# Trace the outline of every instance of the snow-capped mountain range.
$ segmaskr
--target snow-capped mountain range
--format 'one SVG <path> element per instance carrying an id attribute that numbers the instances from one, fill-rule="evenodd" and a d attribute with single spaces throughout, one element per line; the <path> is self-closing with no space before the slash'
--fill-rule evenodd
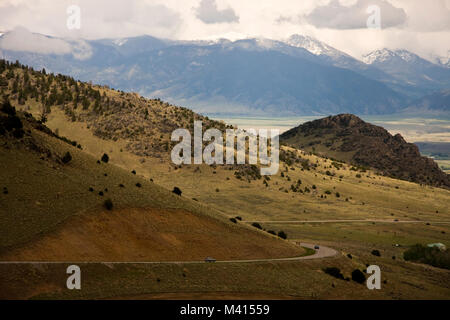
<path id="1" fill-rule="evenodd" d="M 380 49 L 365 55 L 361 61 L 312 37 L 301 35 L 294 35 L 284 40 L 274 40 L 263 38 L 252 38 L 233 41 L 225 39 L 189 41 L 179 41 L 160 39 L 148 36 L 83 41 L 84 47 L 75 49 L 88 51 L 85 55 L 61 54 L 46 54 L 30 51 L 18 51 L 4 45 L 4 37 L 14 37 L 14 32 L 6 32 L 0 39 L 0 55 L 10 60 L 18 60 L 25 64 L 57 73 L 68 74 L 80 79 L 108 85 L 119 89 L 136 91 L 144 95 L 163 98 L 172 102 L 187 105 L 197 111 L 207 113 L 233 113 L 233 111 L 252 113 L 257 109 L 259 113 L 292 114 L 323 114 L 347 112 L 362 114 L 394 112 L 409 102 L 438 90 L 450 88 L 450 69 L 445 66 L 449 59 L 440 59 L 439 64 L 430 62 L 407 50 Z"/>
<path id="2" fill-rule="evenodd" d="M 430 63 L 430 62 L 409 51 L 401 49 L 402 50 L 392 50 L 385 48 L 383 49 L 374 51 L 363 56 L 362 61 L 367 64 L 379 64 L 391 61 L 400 61 L 408 63 Z"/>
<path id="3" fill-rule="evenodd" d="M 346 56 L 350 56 L 345 53 L 334 48 L 314 38 L 307 36 L 295 34 L 289 37 L 285 42 L 289 45 L 294 47 L 303 48 L 315 55 L 325 55 L 335 57 Z"/>

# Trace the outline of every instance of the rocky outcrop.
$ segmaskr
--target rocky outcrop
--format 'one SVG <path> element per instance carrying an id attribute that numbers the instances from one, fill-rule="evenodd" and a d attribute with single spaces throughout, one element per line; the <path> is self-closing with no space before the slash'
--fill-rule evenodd
<path id="1" fill-rule="evenodd" d="M 407 143 L 400 134 L 392 135 L 384 128 L 367 123 L 354 115 L 348 114 L 342 114 L 308 122 L 281 135 L 281 141 L 286 144 L 301 149 L 317 149 L 320 144 L 321 155 L 331 156 L 339 160 L 349 160 L 354 165 L 370 167 L 376 169 L 383 174 L 396 178 L 441 187 L 450 187 L 450 179 L 432 159 L 421 156 L 418 147 L 411 143 Z"/>

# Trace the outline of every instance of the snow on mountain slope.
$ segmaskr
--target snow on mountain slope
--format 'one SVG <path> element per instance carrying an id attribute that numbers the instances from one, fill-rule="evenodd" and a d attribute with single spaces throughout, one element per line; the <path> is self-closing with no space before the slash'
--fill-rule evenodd
<path id="1" fill-rule="evenodd" d="M 367 64 L 374 64 L 383 63 L 395 59 L 400 59 L 406 62 L 410 63 L 417 62 L 421 62 L 426 61 L 417 55 L 413 53 L 406 50 L 390 50 L 386 48 L 383 49 L 374 51 L 370 53 L 363 56 L 363 62 Z"/>
<path id="2" fill-rule="evenodd" d="M 314 38 L 307 36 L 295 34 L 289 37 L 285 42 L 291 46 L 304 48 L 315 55 L 324 55 L 337 57 L 340 56 L 345 56 L 350 57 L 349 55 L 334 48 Z"/>
<path id="3" fill-rule="evenodd" d="M 431 93 L 433 91 L 450 87 L 450 69 L 443 66 L 431 62 L 422 58 L 416 54 L 406 50 L 391 50 L 386 48 L 374 51 L 364 56 L 363 60 L 367 65 L 375 67 L 390 75 L 399 83 L 407 84 L 425 89 L 422 95 Z"/>

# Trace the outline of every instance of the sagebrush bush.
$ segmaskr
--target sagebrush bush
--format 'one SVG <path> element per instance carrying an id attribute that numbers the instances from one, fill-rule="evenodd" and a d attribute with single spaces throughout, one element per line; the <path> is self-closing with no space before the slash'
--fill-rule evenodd
<path id="1" fill-rule="evenodd" d="M 287 239 L 287 234 L 283 231 L 279 231 L 278 233 L 278 237 L 282 238 L 283 239 Z"/>
<path id="2" fill-rule="evenodd" d="M 323 271 L 328 274 L 338 279 L 340 279 L 344 280 L 344 277 L 339 268 L 335 267 L 328 267 L 323 270 Z"/>
<path id="3" fill-rule="evenodd" d="M 372 250 L 371 254 L 375 256 L 376 256 L 380 257 L 381 255 L 379 250 L 373 249 L 375 250 Z"/>
<path id="4" fill-rule="evenodd" d="M 104 206 L 107 210 L 111 211 L 113 208 L 113 204 L 111 199 L 108 199 L 104 201 Z"/>
<path id="5" fill-rule="evenodd" d="M 180 196 L 182 195 L 182 192 L 180 188 L 176 187 L 175 186 L 172 192 L 177 195 Z"/>
<path id="6" fill-rule="evenodd" d="M 109 157 L 106 153 L 104 154 L 103 155 L 101 159 L 102 162 L 107 163 L 109 162 Z"/>
<path id="7" fill-rule="evenodd" d="M 259 223 L 255 222 L 251 224 L 253 225 L 252 226 L 259 229 L 262 229 L 262 227 Z"/>
<path id="8" fill-rule="evenodd" d="M 69 163 L 72 159 L 72 157 L 70 153 L 71 152 L 66 152 L 66 153 L 61 159 L 61 161 L 65 164 Z"/>
<path id="9" fill-rule="evenodd" d="M 234 223 L 237 223 L 237 220 L 234 218 L 230 218 L 229 220 Z"/>
<path id="10" fill-rule="evenodd" d="M 358 269 L 356 269 L 352 272 L 351 277 L 352 275 L 352 280 L 356 282 L 361 284 L 365 282 L 366 280 L 366 278 L 363 272 Z"/>

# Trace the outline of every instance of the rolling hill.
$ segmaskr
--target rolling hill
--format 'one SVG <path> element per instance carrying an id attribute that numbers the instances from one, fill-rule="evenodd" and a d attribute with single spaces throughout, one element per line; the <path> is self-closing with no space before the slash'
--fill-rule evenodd
<path id="1" fill-rule="evenodd" d="M 84 152 L 80 144 L 59 136 L 27 112 L 17 111 L 10 104 L 8 99 L 2 98 L 0 114 L 0 162 L 2 166 L 0 173 L 1 188 L 0 205 L 0 260 L 38 260 L 126 261 L 203 260 L 207 255 L 222 259 L 256 258 L 268 255 L 277 257 L 301 254 L 303 249 L 272 236 L 233 222 L 215 210 L 190 199 L 175 194 L 133 172 L 99 160 Z M 16 70 L 25 70 L 19 65 Z"/>
<path id="2" fill-rule="evenodd" d="M 336 115 L 303 124 L 282 134 L 279 139 L 284 143 L 297 148 L 315 152 L 321 155 L 348 162 L 358 166 L 374 168 L 386 175 L 401 179 L 438 186 L 450 187 L 450 179 L 448 175 L 441 171 L 439 167 L 432 159 L 420 156 L 418 147 L 413 144 L 406 142 L 400 134 L 393 136 L 385 129 L 365 122 L 353 115 L 348 114 Z"/>
<path id="3" fill-rule="evenodd" d="M 404 261 L 401 256 L 406 247 L 419 243 L 448 242 L 448 216 L 449 190 L 381 176 L 369 168 L 356 168 L 348 164 L 318 156 L 304 150 L 282 146 L 280 152 L 280 171 L 271 177 L 258 177 L 253 166 L 205 165 L 174 165 L 167 159 L 170 148 L 170 132 L 173 127 L 188 127 L 195 118 L 222 130 L 230 126 L 156 99 L 146 99 L 137 95 L 77 81 L 70 77 L 39 72 L 19 64 L 0 62 L 0 100 L 7 98 L 16 109 L 17 122 L 9 107 L 0 111 L 2 131 L 0 135 L 0 219 L 1 250 L 0 261 L 0 297 L 44 299 L 155 298 L 270 298 L 309 299 L 314 298 L 407 299 L 448 297 L 449 274 L 447 270 Z M 266 261 L 254 263 L 181 263 L 211 256 L 220 260 L 270 256 L 293 256 L 306 254 L 298 244 L 302 241 L 334 248 L 340 252 L 332 258 L 300 261 Z M 327 267 L 338 267 L 349 280 L 354 269 L 364 270 L 366 264 L 378 264 L 383 271 L 383 290 L 372 291 L 355 282 L 336 279 L 322 271 Z M 83 290 L 66 290 L 67 263 L 15 263 L 10 260 L 77 260 L 83 271 Z M 180 260 L 180 263 L 132 263 L 148 261 Z M 288 235 L 288 242 L 274 235 L 282 231 Z M 170 191 L 176 186 L 182 190 L 181 198 Z M 104 203 L 109 197 L 114 207 L 109 211 Z M 108 163 L 100 161 L 105 152 L 109 157 Z M 380 257 L 370 254 L 375 248 L 381 252 Z M 119 263 L 83 263 L 108 260 Z"/>

